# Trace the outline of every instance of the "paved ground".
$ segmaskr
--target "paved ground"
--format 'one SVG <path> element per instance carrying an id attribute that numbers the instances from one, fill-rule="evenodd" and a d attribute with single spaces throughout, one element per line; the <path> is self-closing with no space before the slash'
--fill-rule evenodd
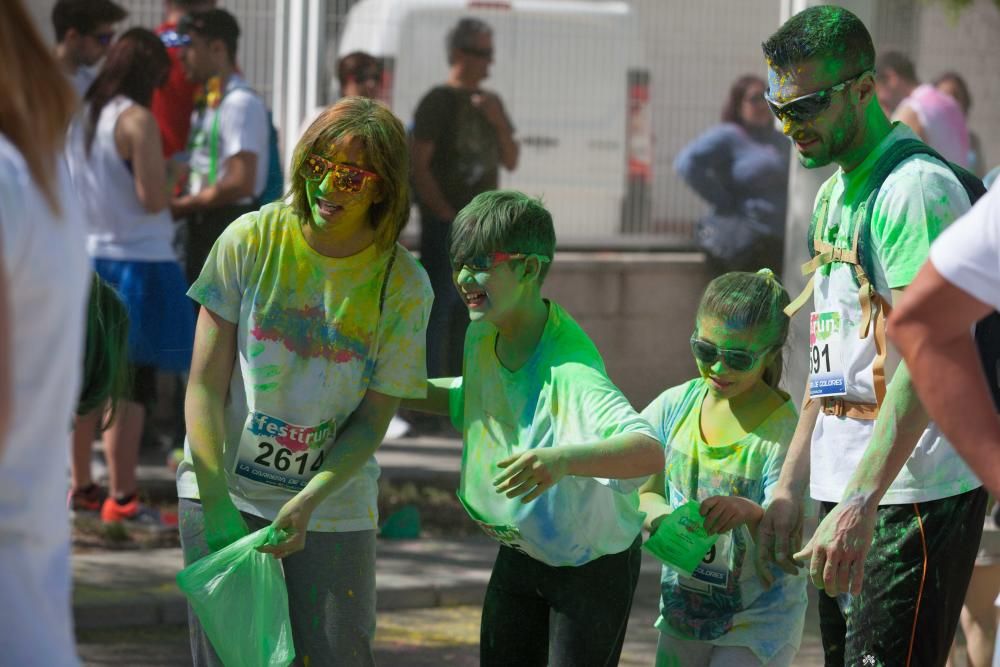
<path id="1" fill-rule="evenodd" d="M 478 641 L 480 610 L 479 606 L 462 606 L 404 610 L 379 613 L 376 643 L 376 659 L 379 665 L 391 667 L 437 667 L 445 665 L 472 667 L 478 665 Z M 131 631 L 113 630 L 81 632 L 80 652 L 87 667 L 129 666 L 158 667 L 177 667 L 190 664 L 186 630 L 183 626 L 161 626 Z M 657 633 L 651 626 L 656 614 L 655 595 L 644 595 L 641 590 L 634 608 L 620 665 L 624 667 L 650 667 L 653 663 Z M 815 624 L 812 624 L 794 664 L 800 667 L 819 667 L 824 663 Z"/>
<path id="2" fill-rule="evenodd" d="M 375 653 L 380 666 L 427 667 L 446 665 L 477 666 L 480 605 L 497 547 L 484 535 L 472 538 L 399 540 L 378 540 L 377 572 L 379 611 Z M 178 548 L 123 551 L 98 551 L 74 555 L 74 610 L 81 654 L 87 666 L 170 667 L 189 664 L 185 604 L 173 581 L 182 563 Z M 461 448 L 459 441 L 437 437 L 387 441 L 377 454 L 385 477 L 397 481 L 442 481 L 456 486 Z M 656 617 L 659 565 L 649 556 L 644 562 L 621 662 L 625 666 L 652 665 L 658 632 L 651 626 Z M 140 470 L 144 491 L 154 496 L 170 497 L 174 478 L 156 459 L 149 456 Z M 803 646 L 794 664 L 803 667 L 822 666 L 822 652 L 813 603 L 807 616 Z"/>

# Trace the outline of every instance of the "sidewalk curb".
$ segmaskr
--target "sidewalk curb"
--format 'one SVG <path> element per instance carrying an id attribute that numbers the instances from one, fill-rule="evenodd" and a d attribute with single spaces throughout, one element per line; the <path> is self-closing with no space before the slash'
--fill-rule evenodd
<path id="1" fill-rule="evenodd" d="M 180 625 L 187 624 L 187 606 L 185 597 L 173 583 L 156 590 L 139 590 L 123 593 L 107 592 L 92 586 L 76 585 L 73 594 L 73 613 L 76 630 L 101 630 Z M 488 581 L 465 581 L 451 585 L 395 586 L 377 590 L 377 612 L 469 605 L 482 606 Z M 659 573 L 645 569 L 640 572 L 638 587 L 658 586 Z"/>
<path id="2" fill-rule="evenodd" d="M 150 627 L 168 625 L 183 625 L 187 623 L 187 606 L 185 596 L 175 587 L 169 591 L 139 591 L 119 596 L 126 599 L 78 600 L 74 592 L 73 613 L 76 630 L 99 630 Z M 432 585 L 410 588 L 394 588 L 377 592 L 377 612 L 411 609 L 471 605 L 481 605 L 485 596 L 486 584 L 467 583 L 456 586 L 441 587 Z"/>

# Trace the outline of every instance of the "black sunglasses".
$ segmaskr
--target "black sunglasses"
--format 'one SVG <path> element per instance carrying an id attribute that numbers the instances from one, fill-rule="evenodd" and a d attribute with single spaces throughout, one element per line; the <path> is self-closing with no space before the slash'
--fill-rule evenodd
<path id="1" fill-rule="evenodd" d="M 492 48 L 483 49 L 472 47 L 459 47 L 461 51 L 470 55 L 481 58 L 487 59 L 493 57 L 494 52 Z"/>
<path id="2" fill-rule="evenodd" d="M 100 32 L 98 33 L 91 33 L 94 39 L 102 46 L 106 46 L 110 45 L 114 38 L 115 34 L 114 32 Z"/>
<path id="3" fill-rule="evenodd" d="M 747 350 L 721 348 L 712 343 L 705 341 L 693 336 L 690 340 L 692 353 L 697 360 L 708 365 L 714 364 L 721 357 L 725 366 L 735 371 L 746 371 L 752 369 L 770 348 L 755 353 Z"/>
<path id="4" fill-rule="evenodd" d="M 867 70 L 829 87 L 782 103 L 778 102 L 765 93 L 764 98 L 770 110 L 779 120 L 806 121 L 811 120 L 829 108 L 832 101 L 832 96 L 863 76 L 874 70 Z"/>

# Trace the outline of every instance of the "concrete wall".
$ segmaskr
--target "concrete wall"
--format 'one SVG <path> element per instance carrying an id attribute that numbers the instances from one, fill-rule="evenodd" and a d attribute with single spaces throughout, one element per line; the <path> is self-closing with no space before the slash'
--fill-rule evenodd
<path id="1" fill-rule="evenodd" d="M 560 252 L 557 256 L 543 289 L 545 296 L 556 301 L 568 311 L 591 337 L 604 357 L 609 375 L 638 409 L 642 409 L 663 390 L 693 377 L 698 372 L 688 347 L 698 302 L 710 278 L 702 255 L 698 253 L 582 253 Z"/>

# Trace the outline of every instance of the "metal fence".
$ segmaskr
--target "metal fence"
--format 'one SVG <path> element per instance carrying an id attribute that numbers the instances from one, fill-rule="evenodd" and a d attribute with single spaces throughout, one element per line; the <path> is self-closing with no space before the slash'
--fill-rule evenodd
<path id="1" fill-rule="evenodd" d="M 691 246 L 693 225 L 708 208 L 675 174 L 672 161 L 683 146 L 718 121 L 730 83 L 743 73 L 764 73 L 760 44 L 777 26 L 797 0 L 531 0 L 223 0 L 218 4 L 235 13 L 243 29 L 238 59 L 242 71 L 273 107 L 287 157 L 311 108 L 334 102 L 338 94 L 334 67 L 339 53 L 361 47 L 386 60 L 388 75 L 383 95 L 407 125 L 421 93 L 448 75 L 443 38 L 456 16 L 469 13 L 484 17 L 494 28 L 496 59 L 486 86 L 500 93 L 523 142 L 519 169 L 502 175 L 502 185 L 541 195 L 553 210 L 561 246 L 683 248 Z M 911 54 L 922 77 L 932 78 L 948 68 L 965 75 L 975 98 L 969 124 L 979 134 L 987 160 L 1000 161 L 1000 76 L 995 71 L 1000 40 L 1000 11 L 991 0 L 978 0 L 957 16 L 949 13 L 939 4 L 909 0 L 846 0 L 839 2 L 864 16 L 880 49 L 894 48 Z M 161 20 L 161 0 L 118 0 L 130 10 L 130 23 L 154 27 Z"/>

